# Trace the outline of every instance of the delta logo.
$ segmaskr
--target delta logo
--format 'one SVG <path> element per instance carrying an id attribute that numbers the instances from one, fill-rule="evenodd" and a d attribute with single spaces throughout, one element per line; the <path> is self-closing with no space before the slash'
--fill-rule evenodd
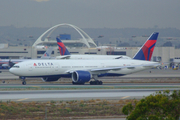
<path id="1" fill-rule="evenodd" d="M 33 66 L 37 66 L 37 64 L 35 62 Z"/>
<path id="2" fill-rule="evenodd" d="M 49 54 L 47 53 L 45 54 L 43 55 L 45 56 L 49 56 Z"/>
<path id="3" fill-rule="evenodd" d="M 52 66 L 54 64 L 52 63 L 34 63 L 33 66 Z"/>

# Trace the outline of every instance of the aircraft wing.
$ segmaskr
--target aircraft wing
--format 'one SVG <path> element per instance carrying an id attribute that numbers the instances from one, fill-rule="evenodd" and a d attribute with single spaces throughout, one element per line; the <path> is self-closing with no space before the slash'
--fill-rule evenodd
<path id="1" fill-rule="evenodd" d="M 121 56 L 117 57 L 114 59 L 119 59 L 123 57 Z"/>
<path id="2" fill-rule="evenodd" d="M 125 68 L 129 69 L 133 69 L 137 67 L 151 67 L 149 68 L 154 67 L 161 65 L 160 63 L 156 63 L 154 64 L 147 64 L 143 65 L 145 64 L 139 65 L 135 65 L 125 66 L 113 67 L 105 68 L 91 69 L 91 72 L 102 71 L 116 70 L 119 70 Z"/>
<path id="3" fill-rule="evenodd" d="M 155 67 L 161 65 L 160 63 L 155 63 L 153 64 L 147 64 L 137 65 L 133 65 L 127 66 L 129 65 L 126 66 L 112 67 L 98 68 L 86 70 L 84 71 L 89 71 L 94 73 L 97 72 L 101 72 L 105 73 L 111 70 L 120 70 L 124 68 L 131 69 L 135 69 L 137 67 L 148 67 L 146 68 L 150 67 L 149 68 Z M 77 70 L 71 70 L 69 71 L 65 71 L 68 73 L 72 73 Z"/>
<path id="4" fill-rule="evenodd" d="M 68 55 L 65 55 L 61 56 L 57 56 L 56 59 L 68 59 L 72 56 Z"/>

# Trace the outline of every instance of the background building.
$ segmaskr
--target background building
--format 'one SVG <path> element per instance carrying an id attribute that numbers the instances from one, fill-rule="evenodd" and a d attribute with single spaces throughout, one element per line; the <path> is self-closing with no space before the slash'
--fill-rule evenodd
<path id="1" fill-rule="evenodd" d="M 76 26 L 69 24 L 64 23 L 66 24 L 59 24 L 52 27 L 47 30 L 34 42 L 31 41 L 29 45 L 9 45 L 8 43 L 0 44 L 0 58 L 3 59 L 19 59 L 24 58 L 28 59 L 35 58 L 40 58 L 44 53 L 47 49 L 49 47 L 53 47 L 54 49 L 52 53 L 52 56 L 58 56 L 60 55 L 55 38 L 57 37 L 51 34 L 58 28 L 63 26 L 67 26 L 72 28 L 79 34 L 80 38 L 76 39 L 72 38 L 71 34 L 69 33 L 58 32 L 58 34 L 72 55 L 73 54 L 87 54 L 108 55 L 126 55 L 130 57 L 134 57 L 135 53 L 141 48 L 136 46 L 141 46 L 146 40 L 149 36 L 150 35 L 135 36 L 134 34 L 130 39 L 122 38 L 111 38 L 111 41 L 107 44 L 103 44 L 103 42 L 98 42 L 105 36 L 101 35 L 96 38 L 98 39 L 93 39 L 86 33 L 81 29 Z M 174 41 L 177 45 L 178 43 L 179 37 L 173 38 L 175 37 L 159 37 L 152 58 L 153 61 L 164 62 L 173 62 L 180 63 L 180 50 L 178 47 L 174 46 L 167 46 L 170 45 L 169 41 Z M 161 44 L 163 39 L 169 40 L 168 41 L 166 46 L 161 46 L 157 44 Z M 34 40 L 33 36 L 28 36 L 29 41 L 30 40 Z M 24 40 L 23 40 L 17 39 L 17 41 L 28 42 Z M 121 45 L 125 43 L 127 47 L 122 47 Z M 96 45 L 97 42 L 99 46 Z M 31 45 L 33 46 L 28 46 Z"/>

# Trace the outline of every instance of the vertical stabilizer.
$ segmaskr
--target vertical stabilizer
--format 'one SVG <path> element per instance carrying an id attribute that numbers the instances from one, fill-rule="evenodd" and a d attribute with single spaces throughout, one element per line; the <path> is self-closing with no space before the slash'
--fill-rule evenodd
<path id="1" fill-rule="evenodd" d="M 53 50 L 53 48 L 51 47 L 49 48 L 48 48 L 46 52 L 40 57 L 43 59 L 47 59 L 51 58 L 51 54 Z"/>
<path id="2" fill-rule="evenodd" d="M 158 35 L 160 33 L 157 32 L 152 33 L 151 35 L 144 44 L 138 52 L 137 52 L 133 58 L 134 59 L 141 60 L 145 60 L 150 61 L 155 47 L 155 45 L 157 41 Z"/>
<path id="3" fill-rule="evenodd" d="M 60 39 L 61 38 L 56 37 L 57 42 L 60 54 L 63 56 L 64 55 L 70 55 L 70 53 Z"/>

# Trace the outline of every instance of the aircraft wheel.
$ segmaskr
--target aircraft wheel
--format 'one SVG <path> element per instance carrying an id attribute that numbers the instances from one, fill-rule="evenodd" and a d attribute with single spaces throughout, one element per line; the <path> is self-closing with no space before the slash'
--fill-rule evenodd
<path id="1" fill-rule="evenodd" d="M 91 80 L 90 85 L 102 85 L 104 83 L 101 81 L 92 81 Z"/>
<path id="2" fill-rule="evenodd" d="M 91 80 L 90 85 L 96 85 L 98 83 L 96 81 L 92 81 Z"/>
<path id="3" fill-rule="evenodd" d="M 90 81 L 90 85 L 93 85 L 93 81 Z"/>
<path id="4" fill-rule="evenodd" d="M 26 81 L 24 81 L 23 80 L 22 85 L 26 85 Z"/>

